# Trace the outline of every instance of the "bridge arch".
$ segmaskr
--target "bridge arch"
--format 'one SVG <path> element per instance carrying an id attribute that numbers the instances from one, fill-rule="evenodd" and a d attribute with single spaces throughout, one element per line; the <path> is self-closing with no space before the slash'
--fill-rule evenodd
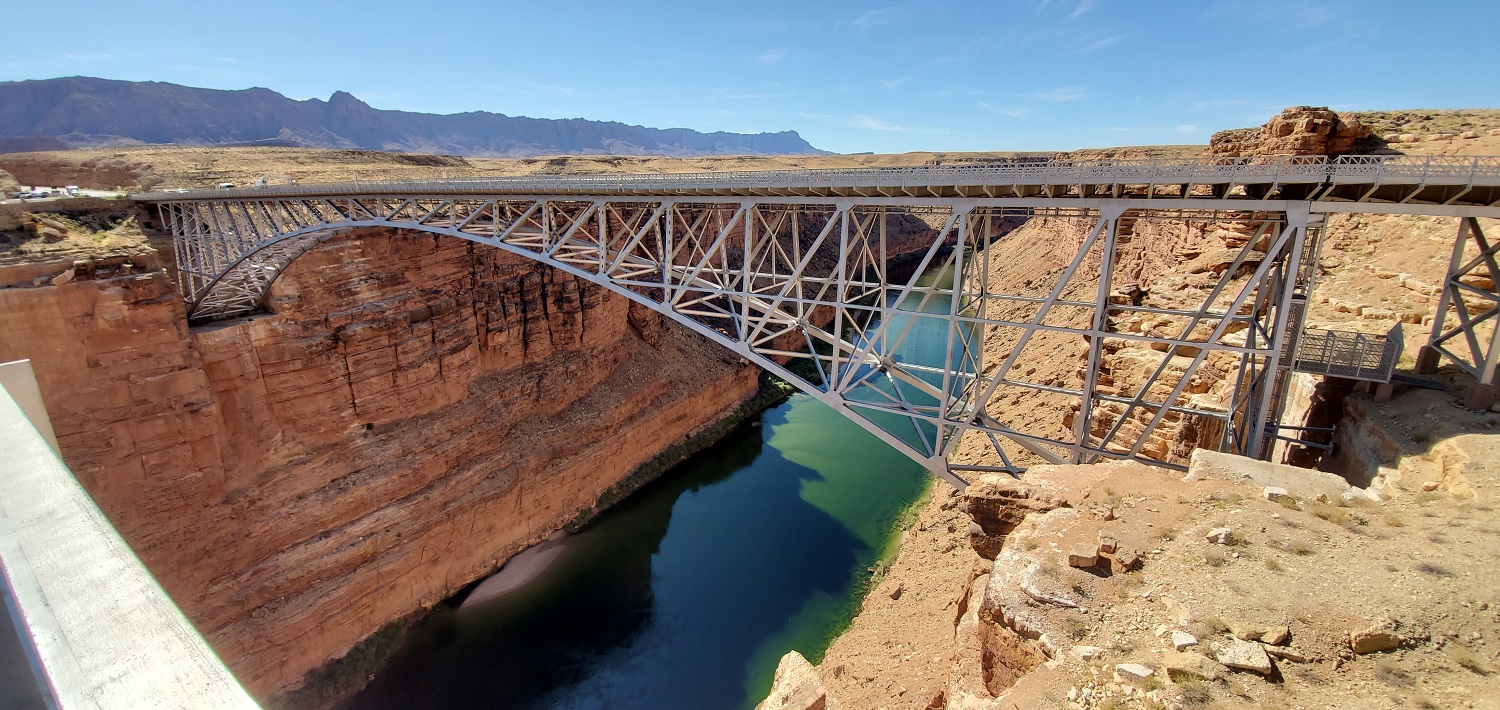
<path id="1" fill-rule="evenodd" d="M 637 284 L 617 278 L 603 265 L 611 255 L 624 262 L 622 255 L 588 232 L 571 245 L 566 237 L 549 246 L 546 235 L 517 227 L 526 223 L 521 219 L 496 235 L 463 229 L 461 224 L 435 224 L 430 221 L 367 216 L 361 219 L 338 219 L 307 224 L 261 238 L 224 263 L 217 272 L 194 281 L 191 255 L 179 255 L 179 270 L 187 275 L 189 320 L 200 321 L 234 317 L 263 309 L 270 287 L 295 260 L 335 236 L 363 229 L 388 229 L 452 237 L 494 248 L 555 268 L 647 307 L 793 384 L 799 390 L 831 407 L 932 472 L 962 489 L 968 481 L 950 468 L 935 426 L 923 427 L 937 406 L 912 404 L 910 393 L 891 402 L 871 402 L 835 387 L 832 368 L 812 380 L 787 365 L 786 356 L 799 355 L 765 343 L 769 338 L 734 337 L 755 329 L 746 321 L 738 331 L 708 323 L 690 308 L 676 307 L 694 298 L 652 297 Z M 769 305 L 757 309 L 760 327 L 780 328 L 782 336 L 791 328 L 813 333 L 803 337 L 810 350 L 835 337 L 807 319 L 808 314 Z M 705 253 L 667 270 L 687 276 L 685 290 L 709 296 L 725 284 L 712 280 L 702 281 L 714 254 Z M 932 389 L 920 373 L 906 372 L 900 362 L 877 362 L 878 353 L 866 353 L 870 371 L 901 378 L 914 387 Z M 592 268 L 557 256 L 560 250 L 581 245 L 600 254 Z M 849 216 L 849 209 L 824 204 L 829 219 L 820 236 L 825 242 Z M 936 261 L 944 240 L 940 237 L 924 250 L 923 267 Z M 911 431 L 893 432 L 892 417 L 909 419 Z M 232 220 L 219 214 L 217 224 L 245 224 L 249 219 Z M 734 205 L 739 218 L 730 220 L 729 228 L 744 218 L 744 206 Z M 168 216 L 169 225 L 189 222 L 180 214 Z M 1062 459 L 1037 446 L 1038 453 L 1059 463 Z M 846 355 L 854 354 L 856 343 L 843 342 Z M 650 210 L 660 216 L 671 203 Z M 858 284 L 847 278 L 846 290 Z M 637 228 L 636 241 L 647 230 Z M 801 267 L 806 267 L 811 255 L 805 255 Z"/>
<path id="2" fill-rule="evenodd" d="M 414 229 L 496 247 L 580 277 L 652 309 L 766 369 L 834 408 L 938 475 L 962 487 L 969 471 L 1020 471 L 1019 456 L 1054 463 L 1124 457 L 1178 468 L 1182 463 L 1153 457 L 1143 447 L 1166 416 L 1216 419 L 1205 445 L 1255 457 L 1275 432 L 1276 394 L 1300 325 L 1299 305 L 1310 287 L 1314 202 L 1231 199 L 1228 187 L 1215 197 L 1198 198 L 1188 185 L 1173 199 L 1099 198 L 1093 186 L 1057 185 L 1053 195 L 995 198 L 939 195 L 902 197 L 838 194 L 724 194 L 680 186 L 648 192 L 651 179 L 636 192 L 557 192 L 535 195 L 435 184 L 371 190 L 335 185 L 323 192 L 303 187 L 288 195 L 250 191 L 155 200 L 178 246 L 180 282 L 195 321 L 254 313 L 269 287 L 291 261 L 339 231 L 360 228 Z M 1233 220 L 1260 225 L 1201 303 L 1159 307 L 1110 299 L 1118 233 L 1140 219 Z M 989 279 L 989 249 L 982 249 L 995 221 L 1040 215 L 1080 219 L 1087 228 L 1073 256 L 1039 293 L 1019 293 Z M 1027 381 L 1016 365 L 1032 336 L 1050 332 L 1085 341 L 1082 383 Z M 1070 434 L 1061 435 L 1010 424 L 1000 391 L 1027 388 L 1076 401 Z M 891 217 L 921 212 L 931 229 L 914 273 L 947 270 L 940 283 L 890 277 Z M 1129 393 L 1098 382 L 1105 340 L 1148 345 L 1162 355 L 1143 385 Z M 1235 384 L 1224 409 L 1201 408 L 1185 388 L 1209 358 L 1236 362 Z M 1176 336 L 1122 331 L 1111 322 L 1114 314 L 1134 311 L 1160 315 L 1185 326 Z M 916 361 L 901 349 L 919 318 L 937 321 L 938 366 Z M 951 464 L 949 458 L 964 437 L 992 445 L 1000 465 Z M 807 357 L 818 373 L 804 377 L 783 364 L 791 357 Z M 982 344 L 1002 330 L 1011 343 L 987 358 Z M 1048 317 L 1064 309 L 1088 314 L 1080 325 Z M 1023 316 L 992 309 L 998 303 L 1029 304 Z M 1064 288 L 1093 278 L 1084 290 Z"/>

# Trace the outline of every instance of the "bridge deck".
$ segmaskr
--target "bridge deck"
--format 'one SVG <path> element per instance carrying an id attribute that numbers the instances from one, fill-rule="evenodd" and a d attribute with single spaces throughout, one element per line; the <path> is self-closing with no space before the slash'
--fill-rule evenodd
<path id="1" fill-rule="evenodd" d="M 1500 157 L 1398 156 L 1290 156 L 1089 161 L 1020 160 L 975 167 L 924 166 L 896 168 L 611 175 L 530 176 L 409 181 L 372 181 L 139 194 L 134 199 L 149 202 L 362 195 L 471 195 L 725 197 L 1047 198 L 1224 199 L 1500 206 Z"/>

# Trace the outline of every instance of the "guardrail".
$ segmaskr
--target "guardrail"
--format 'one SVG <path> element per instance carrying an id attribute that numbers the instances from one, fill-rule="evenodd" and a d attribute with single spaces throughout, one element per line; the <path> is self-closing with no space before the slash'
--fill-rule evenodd
<path id="1" fill-rule="evenodd" d="M 28 664 L 35 675 L 35 691 L 22 696 L 15 687 L 0 695 L 15 704 L 54 708 L 102 710 L 149 708 L 257 709 L 257 705 L 134 554 L 38 431 L 41 424 L 11 397 L 19 376 L 30 376 L 29 370 L 8 372 L 5 386 L 0 388 L 0 445 L 6 453 L 0 464 L 0 591 L 10 611 L 25 660 L 6 658 L 7 664 Z M 22 394 L 23 401 L 36 395 L 34 379 Z"/>
<path id="2" fill-rule="evenodd" d="M 1361 155 L 1330 158 L 1323 156 L 1260 156 L 1233 158 L 1131 159 L 1083 161 L 1021 158 L 986 166 L 921 166 L 880 168 L 740 171 L 610 175 L 527 176 L 414 180 L 389 180 L 271 186 L 172 193 L 159 192 L 134 195 L 135 199 L 147 201 L 249 197 L 385 193 L 500 193 L 526 191 L 604 192 L 741 188 L 898 187 L 1130 183 L 1134 184 L 1313 183 L 1381 180 L 1387 178 L 1427 183 L 1500 185 L 1500 156 L 1377 156 Z"/>

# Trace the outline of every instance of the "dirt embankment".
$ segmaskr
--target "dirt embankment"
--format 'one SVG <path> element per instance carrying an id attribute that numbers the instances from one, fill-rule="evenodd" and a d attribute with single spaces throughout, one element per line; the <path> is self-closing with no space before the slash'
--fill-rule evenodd
<path id="1" fill-rule="evenodd" d="M 997 480 L 972 488 L 968 499 L 942 489 L 908 534 L 888 576 L 816 670 L 788 658 L 766 708 L 794 707 L 780 701 L 821 697 L 829 707 L 981 708 L 1226 707 L 1496 707 L 1498 597 L 1486 571 L 1500 556 L 1500 522 L 1493 499 L 1500 487 L 1491 452 L 1499 440 L 1493 414 L 1464 412 L 1456 405 L 1472 379 L 1447 366 L 1436 377 L 1447 391 L 1403 390 L 1388 404 L 1358 392 L 1344 401 L 1336 456 L 1326 466 L 1373 488 L 1380 500 L 1302 490 L 1268 500 L 1265 485 L 1181 475 L 1132 464 L 1033 468 L 1020 484 Z M 1409 346 L 1404 368 L 1425 336 L 1457 224 L 1452 218 L 1354 216 L 1329 219 L 1310 326 L 1383 333 L 1404 320 Z M 1221 274 L 1257 225 L 1141 220 L 1124 229 L 1116 296 L 1181 307 Z M 1373 148 L 1421 154 L 1495 154 L 1500 111 L 1358 113 L 1375 138 L 1392 138 L 1395 127 L 1416 133 Z M 1064 220 L 1034 220 L 992 247 L 995 273 L 1030 296 L 1050 291 L 1083 235 Z M 1226 137 L 1245 151 L 1264 146 L 1351 146 L 1367 140 L 1332 113 L 1291 116 Z M 1081 339 L 1060 337 L 1029 347 L 1015 372 L 1033 383 L 1077 383 Z M 1066 404 L 1053 394 L 1019 391 L 1002 396 L 1006 421 L 1038 433 L 1065 432 L 1070 420 Z M 1161 356 L 1106 342 L 1102 388 L 1128 392 Z M 1183 422 L 1147 444 L 1185 464 L 1191 458 L 1193 422 Z M 997 332 L 986 339 L 987 356 L 1009 354 L 1015 336 Z M 1171 325 L 1133 317 L 1118 326 L 1148 332 Z M 1088 260 L 1080 284 L 1063 292 L 1093 298 Z M 984 453 L 960 447 L 961 460 L 982 460 Z M 1207 381 L 1191 387 L 1212 398 L 1217 385 Z"/>

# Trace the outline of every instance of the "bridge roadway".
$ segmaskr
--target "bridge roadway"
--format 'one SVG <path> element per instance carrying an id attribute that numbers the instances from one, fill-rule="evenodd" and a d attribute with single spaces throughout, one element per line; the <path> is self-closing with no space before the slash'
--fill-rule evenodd
<path id="1" fill-rule="evenodd" d="M 140 194 L 133 199 L 156 206 L 176 245 L 179 283 L 193 321 L 231 318 L 260 311 L 272 283 L 295 258 L 335 234 L 366 227 L 417 230 L 484 243 L 552 266 L 643 303 L 795 384 L 958 486 L 972 471 L 1018 471 L 1029 463 L 1128 458 L 1177 467 L 1146 452 L 1152 435 L 1163 425 L 1192 419 L 1201 445 L 1251 456 L 1266 456 L 1277 434 L 1286 376 L 1301 329 L 1300 315 L 1315 283 L 1320 226 L 1326 213 L 1355 212 L 1443 215 L 1462 219 L 1428 349 L 1457 361 L 1487 385 L 1493 383 L 1500 354 L 1500 297 L 1460 282 L 1458 277 L 1487 270 L 1500 283 L 1495 246 L 1485 239 L 1478 217 L 1500 217 L 1500 157 L 1344 156 L 1088 161 L 1014 160 L 983 166 L 631 175 L 588 175 L 346 183 Z M 1236 221 L 1255 232 L 1196 306 L 1143 305 L 1112 299 L 1117 236 L 1142 219 Z M 1020 220 L 1039 215 L 1077 220 L 1086 236 L 1065 268 L 1035 290 L 991 282 L 988 244 Z M 1105 339 L 1148 345 L 1164 355 L 1138 391 L 1120 392 L 1098 384 Z M 1046 332 L 1086 341 L 1082 383 L 1029 382 L 1016 363 L 1039 357 Z M 954 281 L 929 285 L 889 278 L 890 237 L 915 230 L 936 232 L 917 270 L 949 269 Z M 1069 435 L 1015 421 L 1002 402 L 1025 390 L 1071 401 L 1078 412 Z M 905 344 L 914 327 L 895 305 L 918 303 L 945 332 L 942 363 L 916 363 Z M 1220 368 L 1201 377 L 1235 379 L 1227 401 L 1209 404 L 1188 392 L 1197 372 L 1208 361 Z M 1126 313 L 1148 313 L 1170 322 L 1174 335 L 1120 332 L 1113 320 Z M 992 463 L 962 466 L 948 461 L 963 441 L 993 447 Z M 808 357 L 818 374 L 799 375 L 783 365 L 789 357 Z M 986 353 L 980 343 L 1008 342 L 1009 353 Z M 1447 313 L 1458 315 L 1458 328 L 1444 326 Z"/>
<path id="2" fill-rule="evenodd" d="M 1287 156 L 1075 161 L 1021 158 L 977 166 L 924 166 L 862 169 L 784 170 L 616 175 L 529 176 L 408 181 L 380 181 L 268 186 L 259 188 L 140 194 L 135 199 L 151 202 L 257 197 L 317 197 L 355 195 L 566 195 L 739 197 L 743 196 L 937 198 L 1085 198 L 1303 200 L 1320 202 L 1492 206 L 1500 205 L 1500 156 L 1359 156 L 1329 158 L 1322 156 Z"/>

